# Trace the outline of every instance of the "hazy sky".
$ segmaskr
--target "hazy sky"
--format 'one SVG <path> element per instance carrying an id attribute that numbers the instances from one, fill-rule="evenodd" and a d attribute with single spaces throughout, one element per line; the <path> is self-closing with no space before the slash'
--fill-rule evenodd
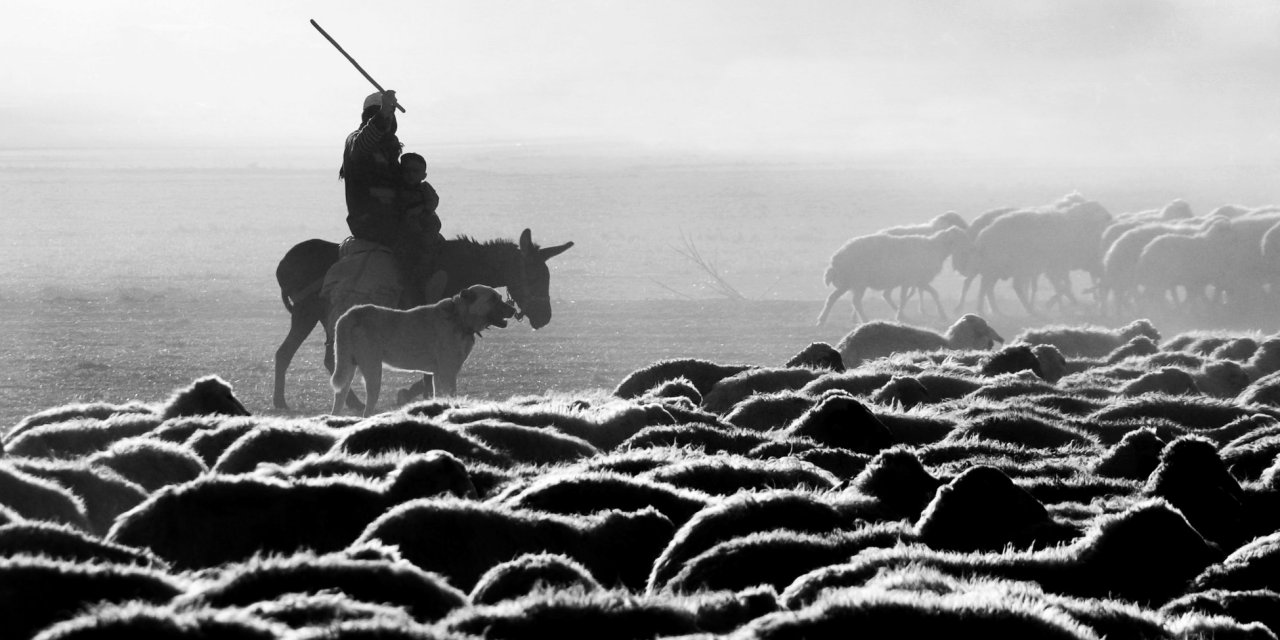
<path id="1" fill-rule="evenodd" d="M 385 87 L 397 89 L 409 113 L 401 117 L 402 138 L 439 144 L 560 140 L 618 143 L 658 150 L 703 150 L 760 153 L 836 153 L 856 157 L 920 154 L 925 157 L 1103 162 L 1276 162 L 1280 155 L 1280 1 L 1256 0 L 1206 2 L 1157 0 L 935 0 L 571 0 L 535 1 L 452 0 L 265 2 L 258 0 L 7 0 L 0 28 L 0 147 L 331 145 L 354 126 L 369 85 L 307 22 L 314 17 Z"/>

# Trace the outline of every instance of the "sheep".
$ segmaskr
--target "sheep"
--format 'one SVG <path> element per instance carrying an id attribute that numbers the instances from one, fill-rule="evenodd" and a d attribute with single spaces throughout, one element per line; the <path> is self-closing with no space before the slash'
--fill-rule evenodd
<path id="1" fill-rule="evenodd" d="M 826 446 L 839 447 L 858 453 L 873 454 L 894 444 L 893 436 L 875 416 L 867 406 L 848 396 L 833 395 L 826 397 L 791 423 L 781 434 L 790 437 L 810 437 Z"/>
<path id="2" fill-rule="evenodd" d="M 406 562 L 388 559 L 356 559 L 337 553 L 320 555 L 304 551 L 289 556 L 252 558 L 242 563 L 223 565 L 195 587 L 173 602 L 180 607 L 207 606 L 222 608 L 243 607 L 289 593 L 339 591 L 355 599 L 401 607 L 416 620 L 424 623 L 433 622 L 468 603 L 468 596 L 440 577 Z"/>
<path id="3" fill-rule="evenodd" d="M 1091 471 L 1098 476 L 1136 480 L 1146 480 L 1160 464 L 1160 456 L 1167 443 L 1153 428 L 1140 428 L 1129 432 L 1093 465 Z"/>
<path id="4" fill-rule="evenodd" d="M 1015 336 L 1012 342 L 1034 345 L 1052 345 L 1066 358 L 1103 358 L 1136 337 L 1144 336 L 1155 341 L 1160 341 L 1160 334 L 1148 319 L 1140 319 L 1115 329 L 1110 329 L 1094 325 L 1078 326 L 1055 325 L 1025 330 Z"/>
<path id="5" fill-rule="evenodd" d="M 157 557 L 145 551 L 103 541 L 68 525 L 34 521 L 8 524 L 0 526 L 0 556 L 10 557 L 22 554 L 35 555 L 81 563 L 98 562 L 164 568 L 164 563 Z"/>
<path id="6" fill-rule="evenodd" d="M 819 534 L 783 530 L 755 533 L 722 542 L 686 562 L 664 586 L 664 590 L 678 594 L 694 593 L 705 590 L 738 590 L 762 585 L 782 590 L 797 578 L 809 571 L 840 562 L 867 549 L 893 547 L 912 540 L 912 529 L 903 522 L 869 524 L 855 529 Z"/>
<path id="7" fill-rule="evenodd" d="M 167 487 L 151 495 L 144 503 L 120 517 L 108 534 L 106 540 L 139 547 L 145 547 L 179 568 L 202 568 L 245 559 L 259 552 L 287 552 L 308 548 L 323 552 L 336 551 L 354 542 L 368 524 L 393 505 L 422 497 L 449 493 L 475 496 L 460 462 L 442 451 L 432 455 L 411 458 L 392 476 L 380 484 L 351 478 L 284 481 L 248 475 L 230 476 L 206 476 L 185 484 Z"/>
<path id="8" fill-rule="evenodd" d="M 1141 287 L 1148 298 L 1157 293 L 1162 299 L 1166 292 L 1171 292 L 1174 305 L 1180 304 L 1176 290 L 1180 285 L 1186 291 L 1185 304 L 1205 308 L 1209 303 L 1204 290 L 1211 284 L 1221 285 L 1230 277 L 1237 259 L 1231 253 L 1236 242 L 1236 231 L 1231 221 L 1219 219 L 1192 235 L 1171 234 L 1167 233 L 1154 238 L 1143 248 L 1133 272 L 1135 283 Z"/>
<path id="9" fill-rule="evenodd" d="M 683 424 L 677 425 L 645 427 L 619 445 L 621 450 L 657 447 L 670 447 L 697 448 L 706 453 L 728 452 L 733 453 L 744 453 L 768 440 L 768 436 L 752 430 L 719 427 L 702 424 Z"/>
<path id="10" fill-rule="evenodd" d="M 691 407 L 701 406 L 703 399 L 702 395 L 689 380 L 682 376 L 664 382 L 650 389 L 642 398 L 650 398 L 660 401 L 668 399 L 686 399 Z"/>
<path id="11" fill-rule="evenodd" d="M 538 590 L 553 589 L 562 591 L 571 589 L 579 593 L 593 593 L 604 589 L 587 569 L 578 562 L 564 555 L 547 553 L 525 554 L 506 562 L 496 564 L 482 575 L 471 592 L 469 600 L 475 605 L 488 605 L 525 596 Z"/>
<path id="12" fill-rule="evenodd" d="M 1250 590 L 1238 591 L 1212 589 L 1205 591 L 1190 593 L 1161 606 L 1160 613 L 1169 617 L 1201 615 L 1228 616 L 1243 623 L 1256 622 L 1263 624 L 1274 633 L 1280 630 L 1280 593 L 1269 590 Z"/>
<path id="13" fill-rule="evenodd" d="M 892 378 L 868 397 L 869 401 L 878 405 L 899 407 L 904 410 L 908 410 L 928 400 L 931 396 L 927 387 L 917 379 L 909 376 L 893 376 Z"/>
<path id="14" fill-rule="evenodd" d="M 5 443 L 5 454 L 12 456 L 18 456 L 69 459 L 83 457 L 106 448 L 117 441 L 146 434 L 163 423 L 159 417 L 148 413 L 124 413 L 102 419 L 91 418 L 77 419 L 35 426 L 22 432 Z"/>
<path id="15" fill-rule="evenodd" d="M 483 444 L 479 440 L 453 429 L 448 428 L 434 420 L 403 414 L 389 413 L 369 418 L 344 432 L 332 448 L 351 454 L 374 454 L 398 450 L 423 452 L 437 450 L 446 451 L 461 458 L 508 467 L 511 463 L 510 458 Z"/>
<path id="16" fill-rule="evenodd" d="M 854 524 L 853 519 L 844 515 L 833 505 L 808 492 L 775 491 L 758 494 L 738 494 L 710 504 L 677 530 L 652 565 L 647 581 L 646 591 L 650 594 L 660 592 L 688 561 L 725 541 L 757 532 L 783 529 L 800 532 L 823 533 L 835 531 Z"/>
<path id="17" fill-rule="evenodd" d="M 11 462 L 16 470 L 51 481 L 71 491 L 73 495 L 83 500 L 89 525 L 89 531 L 100 536 L 105 535 L 119 515 L 139 504 L 147 497 L 147 490 L 105 466 L 90 464 L 85 460 L 58 460 L 11 458 Z"/>
<path id="18" fill-rule="evenodd" d="M 1187 436 L 1173 441 L 1162 451 L 1159 465 L 1149 478 L 1144 489 L 1144 494 L 1153 497 L 1163 498 L 1180 511 L 1190 524 L 1206 539 L 1226 549 L 1233 549 L 1252 537 L 1246 522 L 1245 494 L 1242 488 L 1228 471 L 1212 442 L 1197 436 Z"/>
<path id="19" fill-rule="evenodd" d="M 929 473 L 912 450 L 901 446 L 895 446 L 876 455 L 862 472 L 852 480 L 848 489 L 875 499 L 882 519 L 915 521 L 934 497 L 942 482 Z"/>
<path id="20" fill-rule="evenodd" d="M 1270 373 L 1280 370 L 1280 337 L 1268 337 L 1260 343 L 1255 353 L 1249 358 L 1244 367 L 1251 380 L 1256 381 Z"/>
<path id="21" fill-rule="evenodd" d="M 866 361 L 898 353 L 913 351 L 923 351 L 989 349 L 996 343 L 1004 344 L 1005 340 L 990 327 L 982 317 L 967 313 L 954 323 L 941 335 L 927 329 L 900 324 L 878 321 L 861 325 L 845 335 L 837 345 L 846 367 L 851 369 Z"/>
<path id="22" fill-rule="evenodd" d="M 1054 522 L 1042 503 L 1024 489 L 1017 486 L 1004 473 L 990 466 L 978 465 L 966 470 L 946 485 L 940 487 L 913 527 L 914 539 L 934 549 L 969 552 L 980 551 L 997 551 L 1011 544 L 1018 548 L 1051 547 L 1074 538 L 1080 533 L 1072 527 Z"/>
<path id="23" fill-rule="evenodd" d="M 825 369 L 836 372 L 844 371 L 844 366 L 839 354 L 832 346 L 824 342 L 813 342 L 787 361 L 783 366 L 788 367 L 804 367 L 812 369 Z"/>
<path id="24" fill-rule="evenodd" d="M 619 398 L 628 399 L 639 397 L 654 387 L 668 380 L 683 377 L 693 384 L 701 394 L 705 395 L 715 383 L 724 378 L 748 369 L 751 365 L 724 365 L 694 358 L 682 358 L 658 361 L 630 373 L 616 386 L 612 393 Z"/>
<path id="25" fill-rule="evenodd" d="M 989 303 L 993 312 L 1001 313 L 995 303 L 994 286 L 998 280 L 1012 278 L 1015 292 L 1029 314 L 1036 315 L 1033 301 L 1028 298 L 1028 290 L 1041 274 L 1047 274 L 1058 295 L 1075 302 L 1068 277 L 1071 270 L 1084 269 L 1097 276 L 1101 266 L 1100 238 L 1105 227 L 1113 221 L 1111 216 L 1101 205 L 1074 194 L 1045 208 L 1016 211 L 1000 216 L 974 238 L 973 269 L 983 277 L 978 296 L 978 313 L 982 312 L 985 305 Z"/>
<path id="26" fill-rule="evenodd" d="M 43 628 L 71 617 L 90 603 L 134 601 L 156 603 L 167 602 L 182 593 L 185 587 L 184 582 L 155 569 L 123 564 L 74 563 L 36 556 L 0 557 L 0 638 L 30 638 Z"/>
<path id="27" fill-rule="evenodd" d="M 612 509 L 630 511 L 651 507 L 659 511 L 677 526 L 681 525 L 710 502 L 711 498 L 703 492 L 682 488 L 676 484 L 643 474 L 633 477 L 614 472 L 591 471 L 587 472 L 574 471 L 565 473 L 550 473 L 542 475 L 526 485 L 517 485 L 488 502 L 493 504 L 515 509 L 535 510 L 562 515 L 587 515 Z"/>
<path id="28" fill-rule="evenodd" d="M 404 557 L 421 568 L 443 574 L 457 587 L 470 591 L 485 571 L 497 563 L 525 553 L 546 552 L 565 554 L 581 562 L 604 585 L 620 583 L 630 588 L 640 588 L 652 563 L 675 531 L 671 521 L 650 507 L 631 513 L 611 511 L 592 516 L 567 516 L 515 509 L 453 499 L 420 499 L 401 504 L 387 511 L 369 524 L 356 542 L 380 541 L 385 544 L 398 545 Z"/>
<path id="29" fill-rule="evenodd" d="M 975 250 L 973 241 L 983 230 L 1000 217 L 1017 210 L 1011 207 L 1005 207 L 986 211 L 974 218 L 968 229 L 968 242 L 953 254 L 951 259 L 953 269 L 958 273 L 965 276 L 959 300 L 954 310 L 959 314 L 963 308 L 967 294 L 973 281 L 979 274 L 975 256 Z"/>
<path id="30" fill-rule="evenodd" d="M 383 603 L 366 602 L 354 599 L 343 592 L 325 591 L 317 593 L 288 593 L 269 600 L 260 600 L 241 608 L 245 613 L 268 621 L 286 625 L 292 630 L 308 631 L 320 628 L 326 629 L 352 622 L 356 623 L 374 621 L 381 623 L 396 623 L 405 628 L 411 628 L 419 624 L 402 608 Z"/>
<path id="31" fill-rule="evenodd" d="M 877 234 L 857 237 L 849 241 L 834 254 L 824 274 L 824 283 L 836 289 L 828 296 L 816 324 L 822 326 L 836 301 L 848 291 L 852 294 L 854 322 L 866 322 L 867 316 L 861 305 L 862 296 L 868 288 L 881 290 L 887 302 L 896 309 L 896 319 L 901 319 L 906 307 L 906 289 L 914 287 L 921 291 L 922 305 L 924 291 L 933 295 L 940 318 L 946 318 L 937 292 L 930 283 L 940 272 L 946 259 L 969 240 L 965 229 L 952 227 L 929 236 L 896 236 Z M 894 305 L 888 296 L 894 287 L 903 287 L 899 305 Z"/>
<path id="32" fill-rule="evenodd" d="M 670 599 L 640 597 L 618 590 L 583 592 L 537 592 L 521 598 L 496 604 L 472 606 L 455 612 L 439 623 L 437 632 L 424 637 L 455 638 L 558 638 L 569 639 L 616 638 L 622 640 L 638 640 L 651 638 L 686 637 L 701 630 L 694 612 Z"/>
<path id="33" fill-rule="evenodd" d="M 215 375 L 199 378 L 186 387 L 175 391 L 165 402 L 159 412 L 163 420 L 181 416 L 212 415 L 247 416 L 251 414 L 235 396 L 230 383 Z"/>
<path id="34" fill-rule="evenodd" d="M 960 424 L 943 439 L 942 443 L 961 442 L 975 439 L 1000 441 L 1027 448 L 1044 449 L 1054 449 L 1067 446 L 1090 447 L 1094 441 L 1087 435 L 1064 424 L 1044 419 L 1027 411 L 1015 410 L 985 412 L 981 416 Z"/>
<path id="35" fill-rule="evenodd" d="M 832 474 L 815 465 L 793 458 L 761 461 L 722 455 L 694 458 L 643 473 L 640 477 L 686 489 L 694 490 L 707 494 L 723 496 L 732 495 L 744 491 L 756 491 L 773 489 L 826 490 L 834 488 L 840 482 Z"/>
<path id="36" fill-rule="evenodd" d="M 0 505 L 7 507 L 27 520 L 40 520 L 68 524 L 87 531 L 91 528 L 83 499 L 59 484 L 19 470 L 12 460 L 0 460 Z"/>
<path id="37" fill-rule="evenodd" d="M 719 380 L 703 397 L 702 409 L 713 413 L 724 414 L 739 402 L 754 394 L 799 389 L 823 375 L 825 371 L 803 368 L 783 367 L 785 368 L 753 368 Z"/>
<path id="38" fill-rule="evenodd" d="M 313 453 L 322 453 L 331 449 L 338 437 L 334 430 L 307 422 L 297 423 L 283 422 L 279 424 L 266 423 L 245 434 L 224 450 L 212 467 L 214 473 L 229 474 L 252 472 L 260 463 L 275 464 L 285 464 Z"/>
<path id="39" fill-rule="evenodd" d="M 1191 221 L 1137 224 L 1127 229 L 1108 244 L 1104 233 L 1103 277 L 1099 287 L 1100 310 L 1105 313 L 1110 301 L 1112 310 L 1117 313 L 1135 306 L 1137 290 L 1136 269 L 1143 250 L 1152 240 L 1162 235 L 1193 235 L 1222 217 Z"/>
<path id="40" fill-rule="evenodd" d="M 817 398 L 804 392 L 782 392 L 753 396 L 737 404 L 723 417 L 726 422 L 738 428 L 760 431 L 766 431 L 783 428 L 808 410 L 817 402 Z"/>
<path id="41" fill-rule="evenodd" d="M 137 484 L 150 493 L 165 486 L 182 483 L 196 478 L 207 472 L 208 468 L 200 458 L 188 448 L 182 445 L 154 440 L 143 437 L 119 441 L 106 450 L 93 454 L 86 459 L 89 464 L 103 465 L 115 471 L 128 480 Z"/>
<path id="42" fill-rule="evenodd" d="M 1235 550 L 1220 562 L 1206 567 L 1193 581 L 1188 591 L 1192 592 L 1213 589 L 1238 591 L 1264 589 L 1274 591 L 1280 591 L 1280 570 L 1280 530 L 1255 538 Z"/>
<path id="43" fill-rule="evenodd" d="M 880 571 L 910 565 L 936 569 L 951 575 L 977 575 L 1039 583 L 1046 592 L 1081 597 L 1116 597 L 1149 606 L 1159 605 L 1183 593 L 1187 585 L 1208 567 L 1222 559 L 1222 551 L 1199 535 L 1177 511 L 1161 500 L 1139 502 L 1122 513 L 1100 516 L 1085 535 L 1065 546 L 1031 551 L 1010 551 L 966 554 L 932 550 L 919 546 L 864 551 L 845 565 L 835 565 L 801 576 L 782 593 L 784 602 L 812 602 L 821 591 L 844 585 L 860 585 Z"/>
<path id="44" fill-rule="evenodd" d="M 41 640 L 87 640 L 93 638 L 234 638 L 238 640 L 275 640 L 289 634 L 289 629 L 283 625 L 265 620 L 242 610 L 189 609 L 179 610 L 170 606 L 131 602 L 98 607 L 61 621 L 43 630 L 35 637 Z"/>
<path id="45" fill-rule="evenodd" d="M 1087 416 L 1087 421 L 1092 424 L 1101 425 L 1131 418 L 1164 418 L 1186 429 L 1203 430 L 1216 429 L 1240 418 L 1252 415 L 1259 411 L 1246 409 L 1232 402 L 1200 396 L 1170 396 L 1157 393 L 1150 393 L 1115 403 Z"/>
<path id="46" fill-rule="evenodd" d="M 936 232 L 955 227 L 966 230 L 970 227 L 960 214 L 954 211 L 947 211 L 931 219 L 928 223 L 912 225 L 901 225 L 880 230 L 879 233 L 894 236 L 929 236 Z"/>
<path id="47" fill-rule="evenodd" d="M 1172 367 L 1164 367 L 1159 370 L 1146 373 L 1133 380 L 1120 389 L 1120 395 L 1130 397 L 1151 393 L 1159 393 L 1171 396 L 1200 394 L 1200 390 L 1192 376 L 1185 371 Z"/>
<path id="48" fill-rule="evenodd" d="M 460 425 L 457 430 L 518 463 L 549 464 L 574 461 L 590 457 L 599 453 L 598 449 L 583 439 L 560 432 L 552 428 L 531 427 L 512 423 L 499 419 L 486 419 Z"/>
<path id="49" fill-rule="evenodd" d="M 582 403 L 580 398 L 574 400 L 554 399 L 538 402 L 536 406 L 484 405 L 452 409 L 439 417 L 451 423 L 460 425 L 485 419 L 494 418 L 529 427 L 549 427 L 568 435 L 582 439 L 601 451 L 611 450 L 646 427 L 657 425 L 674 425 L 678 422 L 703 423 L 722 426 L 716 416 L 695 411 L 682 411 L 676 406 L 639 400 L 621 400 L 608 396 L 598 403 Z M 708 389 L 714 380 L 704 386 Z"/>
<path id="50" fill-rule="evenodd" d="M 2 439 L 6 443 L 34 428 L 45 425 L 87 419 L 102 420 L 122 414 L 151 415 L 155 414 L 153 406 L 137 401 L 131 401 L 123 404 L 103 402 L 76 403 L 50 408 L 25 417 L 5 432 Z"/>

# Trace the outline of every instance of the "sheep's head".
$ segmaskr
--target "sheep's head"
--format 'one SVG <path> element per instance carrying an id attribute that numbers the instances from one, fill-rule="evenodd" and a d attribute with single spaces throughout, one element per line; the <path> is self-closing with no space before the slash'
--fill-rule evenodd
<path id="1" fill-rule="evenodd" d="M 947 338 L 951 347 L 955 349 L 970 349 L 987 350 L 993 348 L 996 343 L 1004 344 L 1006 340 L 993 330 L 982 317 L 974 314 L 967 314 L 955 322 L 947 331 Z"/>

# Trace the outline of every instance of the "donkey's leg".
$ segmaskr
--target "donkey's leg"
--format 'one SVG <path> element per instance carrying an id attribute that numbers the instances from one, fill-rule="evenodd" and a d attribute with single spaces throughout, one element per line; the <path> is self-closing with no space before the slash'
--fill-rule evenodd
<path id="1" fill-rule="evenodd" d="M 285 382 L 287 369 L 300 346 L 310 334 L 323 315 L 323 305 L 318 296 L 312 296 L 294 306 L 291 312 L 289 332 L 275 354 L 275 370 L 273 404 L 276 409 L 289 410 L 285 397 Z M 331 354 L 327 348 L 327 357 L 331 360 Z"/>
<path id="2" fill-rule="evenodd" d="M 400 406 L 408 403 L 416 397 L 430 398 L 429 392 L 432 388 L 432 374 L 424 373 L 420 379 L 416 381 L 407 389 L 402 389 L 397 392 L 397 401 Z"/>

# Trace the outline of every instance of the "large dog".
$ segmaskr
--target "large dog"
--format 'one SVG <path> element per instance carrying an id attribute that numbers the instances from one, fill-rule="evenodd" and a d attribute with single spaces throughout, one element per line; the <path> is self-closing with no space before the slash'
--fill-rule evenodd
<path id="1" fill-rule="evenodd" d="M 398 310 L 369 304 L 353 306 L 337 320 L 335 327 L 335 365 L 331 380 L 334 396 L 333 415 L 339 414 L 357 368 L 364 376 L 367 395 L 364 416 L 373 416 L 380 391 L 383 364 L 395 369 L 433 373 L 434 396 L 456 394 L 458 372 L 473 348 L 479 332 L 491 326 L 506 327 L 508 319 L 516 316 L 516 309 L 502 299 L 498 291 L 485 285 L 473 285 L 451 298 L 406 310 Z"/>

